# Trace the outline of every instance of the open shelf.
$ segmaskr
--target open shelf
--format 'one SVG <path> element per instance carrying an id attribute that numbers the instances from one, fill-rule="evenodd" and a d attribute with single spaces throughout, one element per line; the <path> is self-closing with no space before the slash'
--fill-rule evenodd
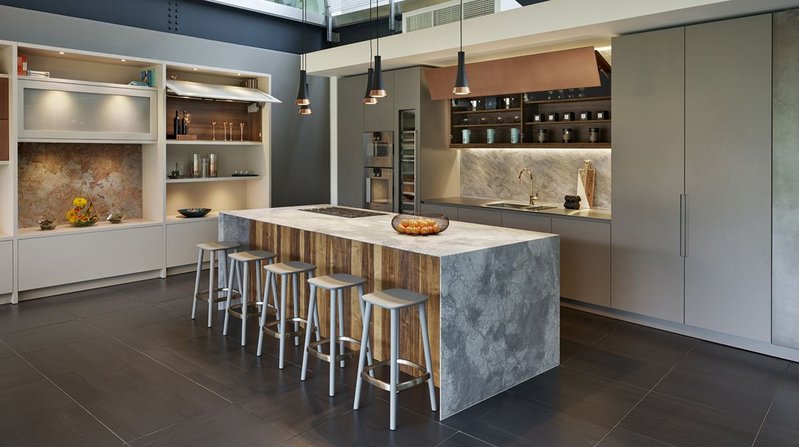
<path id="1" fill-rule="evenodd" d="M 166 182 L 169 183 L 193 183 L 216 182 L 234 181 L 253 180 L 259 180 L 263 177 L 260 175 L 255 176 L 239 176 L 217 177 L 190 178 L 176 179 L 167 179 Z"/>
<path id="2" fill-rule="evenodd" d="M 542 100 L 538 100 L 524 101 L 524 104 L 539 104 L 562 103 L 586 102 L 609 100 L 612 98 L 609 96 L 603 96 L 599 97 L 589 97 L 567 98 L 560 99 Z"/>
<path id="3" fill-rule="evenodd" d="M 101 220 L 94 225 L 89 227 L 75 227 L 67 223 L 60 223 L 54 230 L 42 230 L 38 227 L 18 228 L 18 236 L 20 239 L 25 238 L 32 238 L 52 236 L 75 233 L 90 233 L 104 231 L 110 231 L 140 227 L 154 226 L 161 225 L 163 222 L 143 219 L 127 219 L 118 224 L 114 224 Z"/>
<path id="4" fill-rule="evenodd" d="M 171 214 L 167 216 L 166 221 L 167 224 L 175 224 L 196 222 L 213 220 L 217 220 L 219 216 L 219 211 L 213 211 L 208 214 L 202 217 L 188 218 L 179 214 Z"/>
<path id="5" fill-rule="evenodd" d="M 520 121 L 515 123 L 506 123 L 484 124 L 469 124 L 453 125 L 452 128 L 462 128 L 483 127 L 487 128 L 498 127 L 521 127 L 522 123 Z"/>
<path id="6" fill-rule="evenodd" d="M 495 147 L 500 149 L 519 148 L 534 148 L 567 149 L 607 149 L 611 148 L 611 143 L 605 142 L 599 143 L 522 143 L 516 144 L 504 143 L 484 144 L 486 143 L 464 144 L 450 144 L 450 148 L 455 149 L 466 149 L 481 148 L 488 149 Z"/>
<path id="7" fill-rule="evenodd" d="M 200 145 L 204 146 L 208 145 L 231 146 L 262 146 L 264 142 L 256 141 L 235 141 L 213 140 L 181 140 L 167 139 L 167 146 L 176 145 Z"/>
<path id="8" fill-rule="evenodd" d="M 528 122 L 524 125 L 533 125 L 537 126 L 548 125 L 585 125 L 610 124 L 611 120 L 571 120 L 549 121 Z M 455 127 L 460 127 L 458 126 L 452 126 Z"/>
<path id="9" fill-rule="evenodd" d="M 10 161 L 4 160 L 0 160 L 0 166 L 9 165 L 10 163 Z"/>
<path id="10" fill-rule="evenodd" d="M 504 108 L 490 109 L 468 110 L 453 110 L 452 113 L 455 114 L 464 114 L 487 113 L 510 112 L 519 112 L 523 109 L 516 107 L 518 108 Z"/>

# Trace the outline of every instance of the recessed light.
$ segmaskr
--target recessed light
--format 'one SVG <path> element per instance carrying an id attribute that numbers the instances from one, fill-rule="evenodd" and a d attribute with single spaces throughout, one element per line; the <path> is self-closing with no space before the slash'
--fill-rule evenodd
<path id="1" fill-rule="evenodd" d="M 194 71 L 198 71 L 200 69 L 196 68 L 193 68 Z"/>
<path id="2" fill-rule="evenodd" d="M 66 53 L 63 51 L 58 51 L 59 56 L 60 55 L 64 55 Z"/>
<path id="3" fill-rule="evenodd" d="M 120 59 L 121 62 L 127 62 L 127 60 L 125 59 Z"/>

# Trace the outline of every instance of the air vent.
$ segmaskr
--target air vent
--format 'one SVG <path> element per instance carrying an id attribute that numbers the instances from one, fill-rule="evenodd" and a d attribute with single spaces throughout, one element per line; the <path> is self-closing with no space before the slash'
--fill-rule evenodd
<path id="1" fill-rule="evenodd" d="M 460 19 L 460 0 L 456 0 L 403 13 L 403 32 L 405 33 L 456 22 Z M 502 0 L 473 0 L 469 1 L 464 1 L 464 18 L 467 19 L 499 12 Z"/>

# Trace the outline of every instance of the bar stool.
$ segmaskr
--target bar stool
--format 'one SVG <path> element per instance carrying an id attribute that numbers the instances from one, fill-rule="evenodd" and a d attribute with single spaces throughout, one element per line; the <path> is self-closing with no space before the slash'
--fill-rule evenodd
<path id="1" fill-rule="evenodd" d="M 313 272 L 317 269 L 315 265 L 299 261 L 291 261 L 271 264 L 264 266 L 267 273 L 267 284 L 271 284 L 275 279 L 273 275 L 279 275 L 281 279 L 281 288 L 279 308 L 278 312 L 279 316 L 278 320 L 266 324 L 266 307 L 262 305 L 259 327 L 260 327 L 257 353 L 259 357 L 262 353 L 264 333 L 280 340 L 279 349 L 279 369 L 283 369 L 284 365 L 285 341 L 288 336 L 294 336 L 295 346 L 299 346 L 300 324 L 306 325 L 310 324 L 306 319 L 298 317 L 299 301 L 299 275 L 305 273 L 308 279 L 313 278 Z M 286 332 L 286 306 L 288 278 L 292 279 L 293 303 L 293 310 L 294 316 L 288 320 L 294 323 L 294 331 Z M 320 339 L 318 312 L 314 314 L 314 320 L 316 339 Z M 271 328 L 277 325 L 277 331 Z"/>
<path id="2" fill-rule="evenodd" d="M 261 272 L 263 260 L 270 264 L 274 262 L 275 254 L 269 251 L 251 250 L 252 251 L 237 252 L 229 254 L 230 265 L 228 277 L 232 283 L 237 276 L 241 282 L 243 275 L 243 285 L 241 289 L 241 304 L 231 305 L 233 295 L 231 288 L 228 288 L 223 334 L 227 336 L 229 316 L 241 319 L 241 345 L 246 346 L 246 328 L 247 318 L 258 317 L 258 306 L 264 305 L 268 306 L 268 286 L 264 292 L 264 300 L 261 299 Z M 256 285 L 256 300 L 255 304 L 249 304 L 249 267 L 251 263 L 255 263 Z M 272 307 L 277 314 L 277 296 L 274 282 L 271 283 L 274 303 Z"/>
<path id="3" fill-rule="evenodd" d="M 307 324 L 306 329 L 301 378 L 302 381 L 306 380 L 308 357 L 312 355 L 329 363 L 329 396 L 335 396 L 335 363 L 339 362 L 341 367 L 345 367 L 345 360 L 351 357 L 356 351 L 344 352 L 344 342 L 361 345 L 360 341 L 344 335 L 343 291 L 352 287 L 358 287 L 358 293 L 361 316 L 363 316 L 364 310 L 363 300 L 365 279 L 360 277 L 344 273 L 337 273 L 325 276 L 309 278 L 308 282 L 311 286 L 307 320 L 310 320 L 316 309 L 316 293 L 318 288 L 328 290 L 330 294 L 330 337 L 310 343 L 311 327 Z M 329 343 L 329 354 L 322 353 L 320 348 L 324 343 Z M 338 338 L 335 334 L 336 321 L 337 317 L 336 308 L 338 308 Z M 367 352 L 368 363 L 372 366 L 372 357 L 371 352 Z M 362 349 L 369 350 L 368 338 Z M 339 350 L 337 355 L 336 346 L 337 341 L 339 345 Z"/>
<path id="4" fill-rule="evenodd" d="M 198 252 L 197 268 L 191 317 L 194 321 L 196 313 L 197 301 L 200 300 L 208 302 L 208 327 L 212 327 L 213 304 L 227 299 L 227 294 L 230 283 L 223 268 L 220 268 L 224 283 L 224 287 L 214 287 L 214 259 L 216 255 L 220 267 L 224 258 L 228 251 L 237 251 L 240 245 L 235 242 L 216 241 L 197 244 Z M 209 286 L 208 290 L 199 290 L 200 284 L 200 278 L 204 252 L 209 252 Z M 234 290 L 232 292 L 234 297 L 241 297 L 240 291 Z M 225 293 L 225 295 L 220 296 L 220 293 Z"/>
<path id="5" fill-rule="evenodd" d="M 359 357 L 358 374 L 356 385 L 353 409 L 358 411 L 362 381 L 365 380 L 372 385 L 390 392 L 390 430 L 396 430 L 396 405 L 397 393 L 428 381 L 431 406 L 432 411 L 437 411 L 432 371 L 432 362 L 427 325 L 426 310 L 425 305 L 429 297 L 404 289 L 394 288 L 364 295 L 365 307 L 363 322 L 362 343 L 366 343 L 373 305 L 386 309 L 390 311 L 390 360 L 377 363 L 368 367 L 364 367 L 365 351 L 361 350 Z M 426 368 L 413 362 L 398 358 L 399 338 L 399 327 L 398 314 L 400 309 L 411 306 L 417 306 L 422 334 Z M 410 380 L 398 384 L 399 372 L 398 364 L 406 365 L 423 373 Z M 367 373 L 386 364 L 390 365 L 390 384 L 370 376 Z"/>

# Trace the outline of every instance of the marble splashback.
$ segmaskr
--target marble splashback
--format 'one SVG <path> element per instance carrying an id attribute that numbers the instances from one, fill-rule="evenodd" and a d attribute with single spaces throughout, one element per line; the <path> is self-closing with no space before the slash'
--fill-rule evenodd
<path id="1" fill-rule="evenodd" d="M 535 177 L 534 181 L 540 202 L 563 204 L 564 195 L 577 195 L 577 170 L 582 167 L 584 160 L 591 160 L 596 172 L 595 195 L 594 208 L 609 208 L 611 196 L 611 149 L 547 149 L 543 150 L 525 149 L 482 149 L 480 150 L 464 150 L 461 154 L 461 196 L 510 200 L 527 201 L 529 194 L 529 179 L 522 181 L 518 179 L 519 172 L 523 167 L 531 168 Z"/>
<path id="2" fill-rule="evenodd" d="M 82 181 L 87 183 L 87 193 L 91 198 L 100 217 L 105 218 L 113 203 L 118 203 L 127 218 L 142 218 L 142 145 L 118 144 L 21 143 L 19 147 L 19 177 L 18 181 L 19 215 L 19 228 L 36 227 L 39 216 L 50 214 L 61 222 Z"/>

